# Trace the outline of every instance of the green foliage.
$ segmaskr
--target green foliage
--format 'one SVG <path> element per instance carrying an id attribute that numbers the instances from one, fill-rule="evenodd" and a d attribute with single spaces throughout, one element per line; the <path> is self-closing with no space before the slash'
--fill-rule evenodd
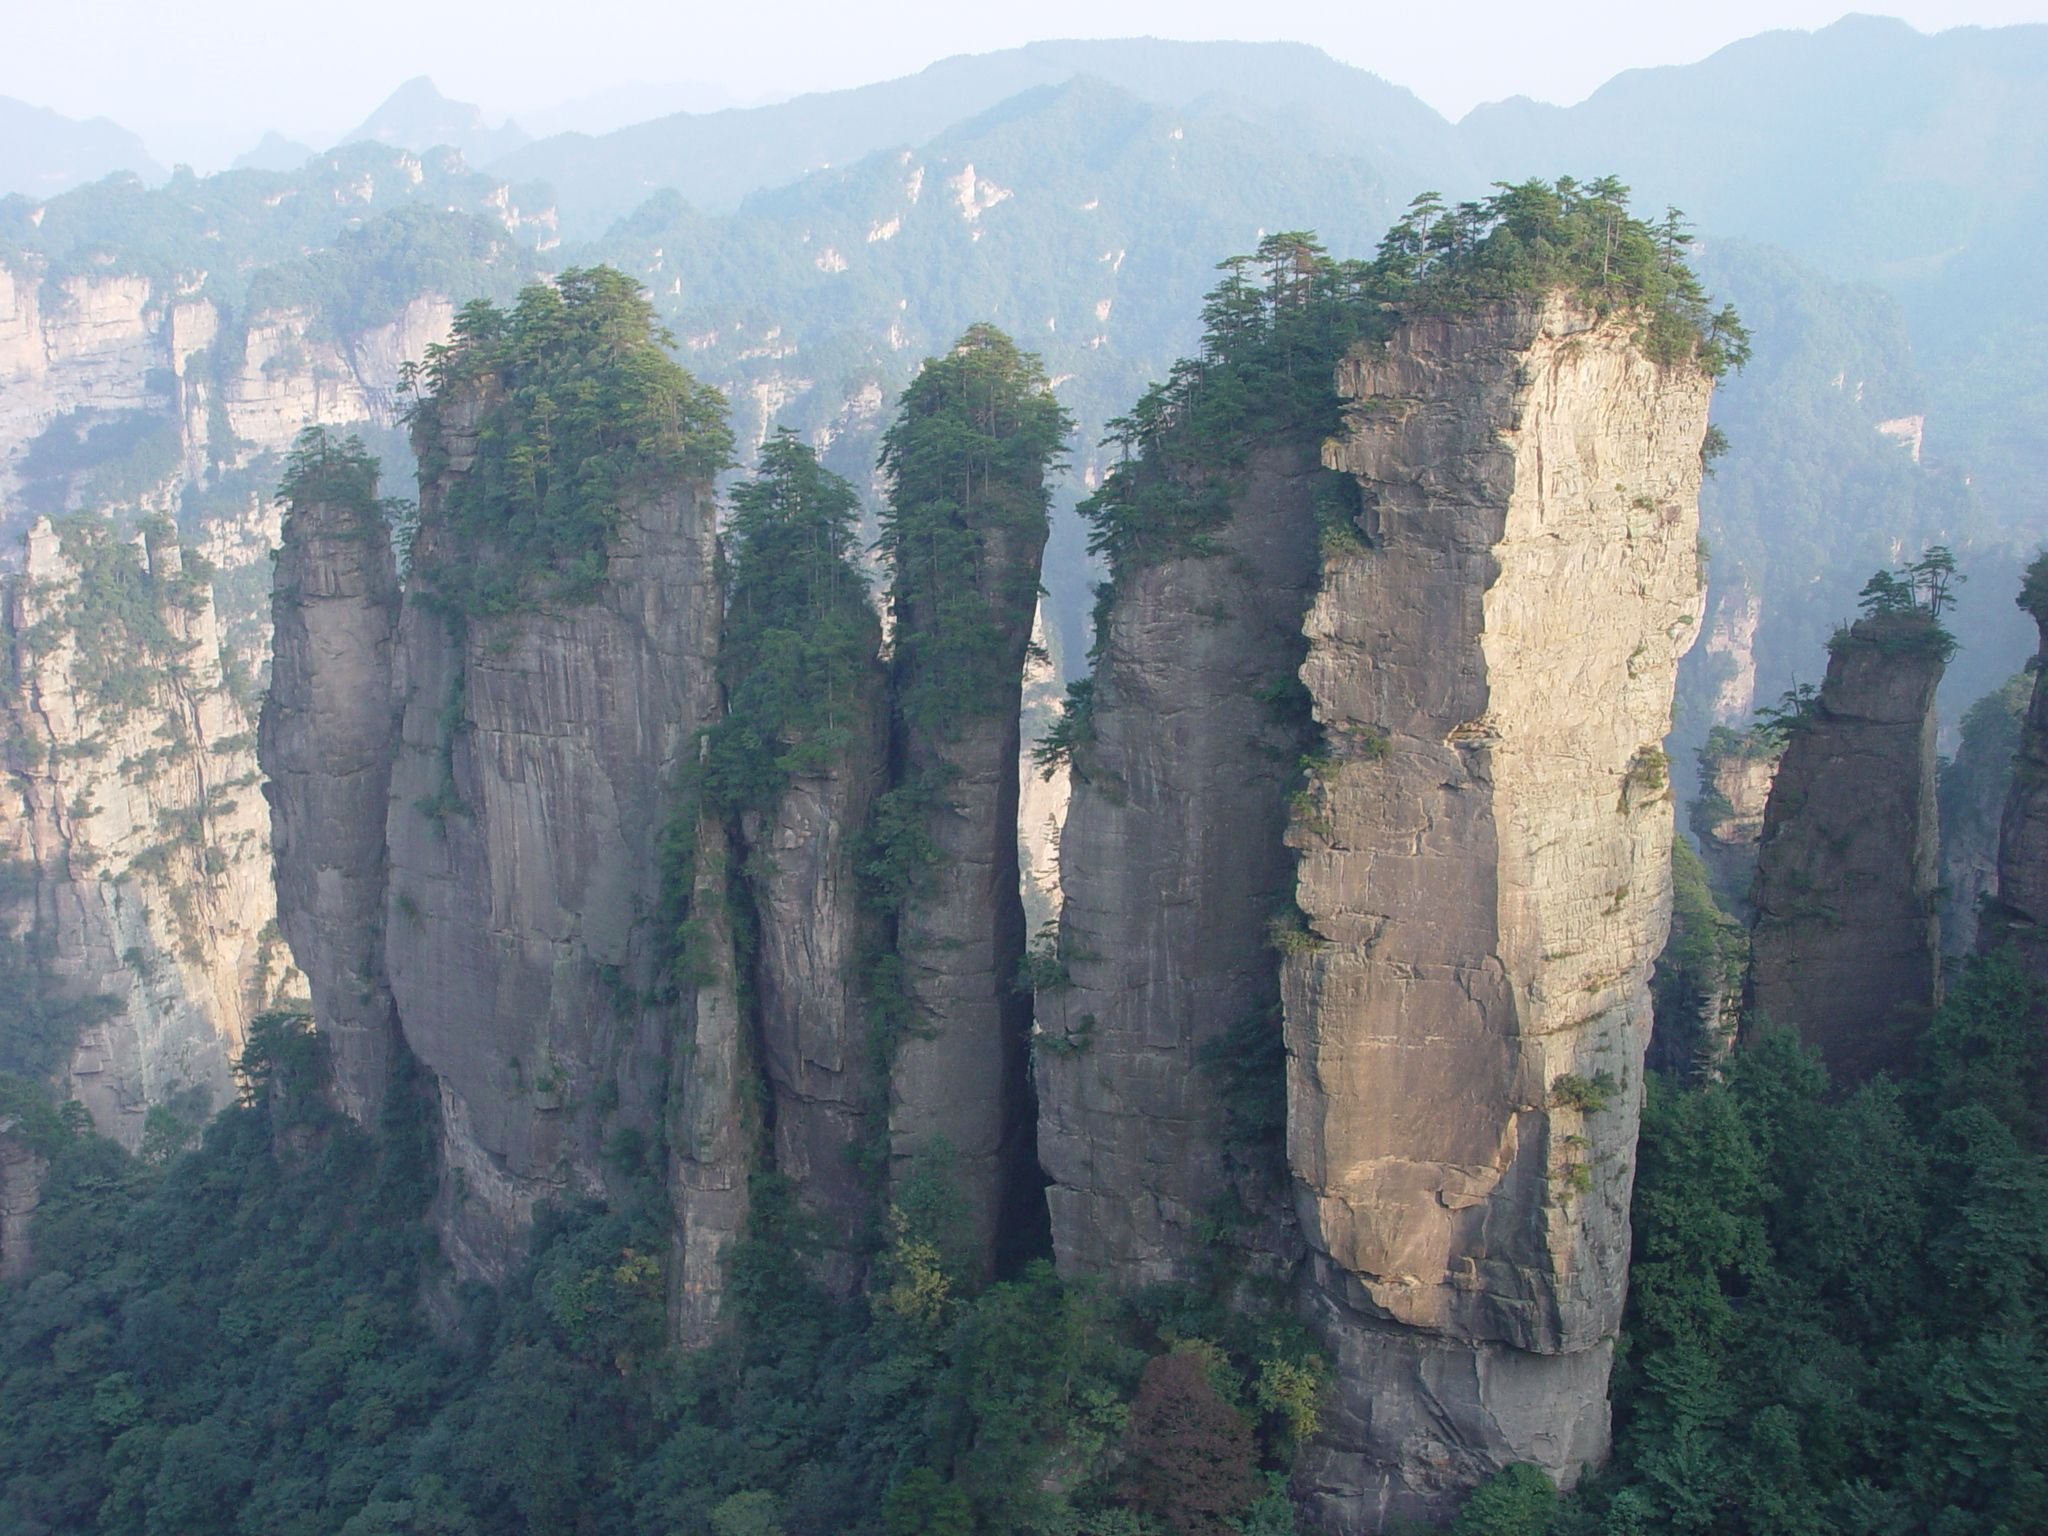
<path id="1" fill-rule="evenodd" d="M 1683 837 L 1674 837 L 1672 846 L 1673 914 L 1670 936 L 1652 974 L 1654 1028 L 1651 1063 L 1689 1078 L 1707 1069 L 1729 1046 L 1717 1019 L 1707 1017 L 1710 1006 L 1739 997 L 1749 955 L 1748 931 L 1718 907 L 1699 856 Z"/>
<path id="2" fill-rule="evenodd" d="M 82 1030 L 119 1012 L 119 1000 L 104 995 L 75 1000 L 52 996 L 48 978 L 30 939 L 0 934 L 0 1075 L 9 1074 L 37 1083 L 49 1083 L 67 1061 Z M 20 878 L 19 868 L 10 867 L 8 873 Z"/>
<path id="3" fill-rule="evenodd" d="M 1280 1010 L 1277 1005 L 1248 1012 L 1198 1048 L 1196 1063 L 1209 1080 L 1223 1116 L 1225 1152 L 1248 1170 L 1278 1184 L 1285 1172 L 1286 1090 L 1285 1075 L 1286 1055 Z"/>
<path id="4" fill-rule="evenodd" d="M 927 361 L 901 399 L 897 418 L 884 437 L 879 464 L 890 485 L 889 504 L 882 516 L 880 547 L 890 570 L 890 597 L 895 614 L 896 708 L 914 730 L 946 736 L 967 719 L 1015 708 L 1018 671 L 1038 593 L 1039 561 L 1051 497 L 1044 480 L 1073 424 L 1053 396 L 1040 362 L 991 325 L 971 327 L 947 355 Z"/>
<path id="5" fill-rule="evenodd" d="M 1450 1528 L 1450 1536 L 1545 1536 L 1558 1504 L 1557 1488 L 1542 1468 L 1519 1462 L 1498 1473 L 1476 1489 Z"/>
<path id="6" fill-rule="evenodd" d="M 408 526 L 416 517 L 417 507 L 406 499 L 377 497 L 380 463 L 355 434 L 340 439 L 325 427 L 316 425 L 300 432 L 287 459 L 274 499 L 289 510 L 318 505 L 336 507 L 353 515 L 356 536 L 366 540 L 386 538 L 392 528 Z"/>
<path id="7" fill-rule="evenodd" d="M 1563 1108 L 1589 1115 L 1601 1113 L 1607 1109 L 1620 1089 L 1620 1084 L 1611 1073 L 1603 1069 L 1590 1079 L 1576 1074 L 1560 1074 L 1551 1084 L 1549 1101 L 1552 1108 Z"/>
<path id="8" fill-rule="evenodd" d="M 1601 313 L 1630 312 L 1639 317 L 1641 344 L 1661 363 L 1690 359 L 1714 376 L 1742 366 L 1750 356 L 1749 335 L 1730 305 L 1715 311 L 1686 259 L 1692 240 L 1682 213 L 1672 208 L 1654 225 L 1630 214 L 1627 188 L 1611 176 L 1584 183 L 1568 178 L 1497 185 L 1491 197 L 1447 207 L 1434 193 L 1418 198 L 1383 241 L 1373 274 L 1378 291 L 1405 307 L 1459 309 L 1490 300 L 1565 286 Z"/>
<path id="9" fill-rule="evenodd" d="M 1059 715 L 1032 749 L 1033 764 L 1049 780 L 1061 765 L 1076 767 L 1076 753 L 1095 741 L 1094 702 L 1094 678 L 1088 677 L 1069 682 Z"/>
<path id="10" fill-rule="evenodd" d="M 770 807 L 792 775 L 821 772 L 838 762 L 876 704 L 880 629 L 853 554 L 860 500 L 849 483 L 821 467 L 811 449 L 786 430 L 764 442 L 756 478 L 734 486 L 728 531 L 726 623 L 719 665 L 727 697 L 727 714 L 711 729 L 705 749 L 702 783 L 708 805 L 721 812 Z"/>
<path id="11" fill-rule="evenodd" d="M 2048 552 L 2036 557 L 2026 568 L 2022 588 L 2016 600 L 2019 606 L 2044 627 L 2048 627 Z"/>
<path id="12" fill-rule="evenodd" d="M 428 559 L 421 568 L 439 602 L 472 618 L 507 613 L 534 601 L 579 604 L 593 597 L 604 577 L 624 498 L 707 480 L 729 461 L 732 446 L 723 397 L 677 367 L 662 348 L 667 339 L 638 283 L 603 267 L 565 270 L 553 284 L 528 287 L 509 312 L 480 299 L 460 311 L 450 343 L 429 349 L 424 375 L 429 390 L 412 407 L 424 484 L 444 474 L 451 409 L 475 410 L 475 462 L 447 484 Z"/>
<path id="13" fill-rule="evenodd" d="M 2032 1385 L 2044 1371 L 2042 1298 L 2048 1295 L 2048 1163 L 2040 1149 L 2040 991 L 2008 957 L 1969 964 L 1923 1039 L 1921 1066 L 1904 1085 L 1878 1079 L 1845 1096 L 1830 1095 L 1819 1062 L 1787 1035 L 1765 1031 L 1731 1057 L 1720 1078 L 1681 1093 L 1653 1078 L 1642 1129 L 1625 1350 L 1616 1376 L 1617 1450 L 1613 1467 L 1572 1500 L 1557 1529 L 1848 1533 L 1923 1530 L 1966 1536 L 2035 1529 L 2048 1513 L 2048 1425 Z"/>

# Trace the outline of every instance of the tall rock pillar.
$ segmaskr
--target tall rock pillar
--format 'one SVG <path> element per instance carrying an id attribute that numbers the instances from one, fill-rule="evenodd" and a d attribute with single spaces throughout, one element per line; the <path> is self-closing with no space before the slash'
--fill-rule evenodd
<path id="1" fill-rule="evenodd" d="M 387 810 L 399 715 L 392 692 L 392 662 L 400 599 L 396 567 L 376 489 L 376 462 L 355 443 L 344 446 L 323 437 L 303 439 L 287 489 L 289 504 L 274 580 L 272 680 L 259 721 L 259 759 L 266 779 L 280 928 L 308 982 L 317 1031 L 327 1042 L 334 1102 L 360 1124 L 376 1125 L 400 1040 L 383 958 Z"/>
<path id="2" fill-rule="evenodd" d="M 1360 482 L 1359 546 L 1326 556 L 1301 671 L 1326 742 L 1295 832 L 1301 924 L 1281 968 L 1288 1064 L 1288 1152 L 1309 1260 L 1305 1302 L 1337 1363 L 1323 1434 L 1305 1451 L 1298 1483 L 1322 1529 L 1372 1530 L 1392 1516 L 1441 1517 L 1478 1480 L 1512 1462 L 1533 1462 L 1567 1482 L 1606 1450 L 1612 1341 L 1621 1316 L 1651 970 L 1670 923 L 1672 815 L 1664 755 L 1678 659 L 1692 645 L 1701 611 L 1696 508 L 1711 380 L 1695 366 L 1646 357 L 1631 318 L 1601 318 L 1559 294 L 1404 322 L 1385 346 L 1354 349 L 1338 373 L 1348 424 L 1325 458 Z"/>
<path id="3" fill-rule="evenodd" d="M 2034 977 L 2048 982 L 2048 554 L 2031 565 L 2020 601 L 2040 626 L 2042 641 L 2035 668 L 2035 679 L 2000 826 L 1997 899 L 1981 926 L 1980 947 L 1989 950 L 2011 942 Z"/>
<path id="4" fill-rule="evenodd" d="M 1216 1219 L 1246 1175 L 1266 1174 L 1252 1131 L 1227 1111 L 1219 1051 L 1279 1092 L 1278 961 L 1267 923 L 1289 905 L 1294 862 L 1284 840 L 1303 739 L 1286 706 L 1302 653 L 1301 617 L 1315 589 L 1319 558 L 1314 492 L 1328 477 L 1310 446 L 1272 443 L 1254 454 L 1230 497 L 1230 515 L 1200 552 L 1120 572 L 1102 632 L 1090 706 L 1090 741 L 1074 749 L 1073 798 L 1061 842 L 1061 977 L 1038 994 L 1036 1025 L 1041 1157 L 1047 1172 L 1055 1251 L 1068 1274 L 1104 1274 L 1119 1290 L 1193 1279 Z M 1272 1197 L 1254 1188 L 1244 1213 L 1257 1215 Z"/>
<path id="5" fill-rule="evenodd" d="M 985 1270 L 996 1265 L 999 1235 L 1025 1244 L 1044 1221 L 1029 1070 L 1031 997 L 1019 981 L 1026 940 L 1017 834 L 1022 675 L 1037 603 L 1049 504 L 1043 474 L 1070 426 L 1037 361 L 992 327 L 976 325 L 947 356 L 928 362 L 907 391 L 881 457 L 893 484 L 883 543 L 891 565 L 894 723 L 890 801 L 880 812 L 904 885 L 893 926 L 900 1020 L 893 1045 L 889 1121 L 892 1161 L 900 1173 L 926 1162 L 949 1181 L 966 1209 L 969 1259 Z"/>
<path id="6" fill-rule="evenodd" d="M 1910 1068 L 1915 1033 L 1939 1000 L 1938 813 L 1935 790 L 1935 696 L 1946 662 L 1947 642 L 1935 620 L 1920 612 L 1868 615 L 1834 638 L 1823 685 L 1809 715 L 1794 728 L 1773 783 L 1760 839 L 1748 998 L 1751 1015 L 1793 1028 L 1820 1051 L 1837 1081 L 1856 1082 L 1878 1071 Z"/>

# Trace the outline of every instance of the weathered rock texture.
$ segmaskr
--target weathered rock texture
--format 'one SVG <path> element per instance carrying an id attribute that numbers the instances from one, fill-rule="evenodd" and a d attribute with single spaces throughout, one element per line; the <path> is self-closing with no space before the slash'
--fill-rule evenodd
<path id="1" fill-rule="evenodd" d="M 1715 897 L 1726 910 L 1747 922 L 1754 916 L 1753 897 L 1758 842 L 1781 748 L 1751 732 L 1730 741 L 1716 733 L 1700 753 L 1701 798 L 1694 806 L 1690 824 L 1698 838 L 1699 853 Z"/>
<path id="2" fill-rule="evenodd" d="M 1913 1036 L 1939 999 L 1940 951 L 1936 905 L 1939 868 L 1935 770 L 1935 694 L 1946 662 L 1933 621 L 1918 613 L 1864 617 L 1835 640 L 1816 705 L 1790 738 L 1772 788 L 1759 847 L 1748 1001 L 1750 1014 L 1796 1030 L 1821 1052 L 1834 1079 L 1851 1084 L 1879 1071 L 1911 1067 Z"/>
<path id="3" fill-rule="evenodd" d="M 1989 950 L 2010 942 L 2034 976 L 2048 982 L 2048 592 L 2042 592 L 2030 610 L 2041 627 L 2042 644 L 2000 829 L 1997 897 L 1980 934 L 1980 946 Z M 2030 573 L 2029 592 L 2034 592 L 2034 576 Z M 2035 572 L 2048 569 L 2037 562 Z"/>
<path id="4" fill-rule="evenodd" d="M 1203 1052 L 1235 1027 L 1278 1031 L 1278 960 L 1267 925 L 1290 905 L 1294 859 L 1283 842 L 1302 735 L 1278 707 L 1302 658 L 1301 617 L 1315 589 L 1319 560 L 1312 491 L 1326 477 L 1312 450 L 1274 446 L 1253 456 L 1210 556 L 1174 559 L 1120 576 L 1094 677 L 1094 741 L 1076 754 L 1074 795 L 1061 845 L 1061 957 L 1069 983 L 1038 994 L 1036 1070 L 1040 1096 L 1040 1156 L 1046 1170 L 1056 1255 L 1069 1274 L 1105 1274 L 1121 1289 L 1190 1278 L 1204 1243 L 1198 1232 L 1247 1171 L 1232 1154 L 1240 1132 L 1228 1122 Z"/>
<path id="5" fill-rule="evenodd" d="M 135 1148 L 149 1108 L 196 1090 L 218 1108 L 233 1096 L 232 1066 L 253 1013 L 301 993 L 278 932 L 250 708 L 223 674 L 209 583 L 184 569 L 182 550 L 167 531 L 125 540 L 99 525 L 80 525 L 62 535 L 40 520 L 29 536 L 23 573 L 11 586 L 6 620 L 13 665 L 5 700 L 10 794 L 0 818 L 0 837 L 24 878 L 12 884 L 6 920 L 30 943 L 53 999 L 110 998 L 110 1016 L 84 1029 L 60 1089 L 85 1103 L 98 1130 Z"/>
<path id="6" fill-rule="evenodd" d="M 1940 762 L 1937 787 L 1941 865 L 1939 916 L 1944 956 L 1966 955 L 1978 948 L 1980 912 L 1996 901 L 1999 883 L 1999 846 L 2002 818 L 2023 744 L 2024 727 L 2036 679 L 2024 670 L 1976 702 L 1963 714 L 1956 753 Z"/>
<path id="7" fill-rule="evenodd" d="M 1022 673 L 1036 606 L 1037 577 L 1046 535 L 1044 521 L 997 517 L 979 529 L 976 562 L 956 577 L 982 598 L 990 632 L 991 672 L 1004 680 L 982 710 L 941 724 L 899 721 L 891 757 L 895 782 L 928 784 L 934 793 L 921 828 L 937 858 L 896 921 L 895 947 L 910 1023 L 896 1044 L 891 1067 L 889 1126 L 892 1160 L 900 1176 L 943 1149 L 946 1175 L 963 1202 L 983 1270 L 994 1267 L 999 1236 L 1014 1240 L 1037 1198 L 1030 1068 L 1031 997 L 1018 983 L 1026 942 L 1017 835 L 1020 779 Z M 922 595 L 913 590 L 897 599 L 894 631 L 901 655 L 903 638 L 936 621 Z M 900 660 L 894 682 L 900 699 L 920 685 Z"/>
<path id="8" fill-rule="evenodd" d="M 1306 682 L 1330 758 L 1294 831 L 1304 928 L 1281 967 L 1288 1053 L 1288 1150 L 1309 1259 L 1305 1302 L 1338 1362 L 1323 1433 L 1305 1453 L 1298 1483 L 1322 1529 L 1375 1530 L 1391 1515 L 1441 1515 L 1474 1483 L 1510 1462 L 1533 1462 L 1567 1482 L 1607 1446 L 1606 1383 L 1622 1304 L 1650 972 L 1669 925 L 1672 816 L 1663 755 L 1677 664 L 1698 631 L 1697 500 L 1710 380 L 1691 365 L 1662 366 L 1642 354 L 1629 319 L 1600 320 L 1560 295 L 1405 323 L 1384 348 L 1355 349 L 1338 371 L 1349 420 L 1325 461 L 1359 478 L 1363 550 L 1332 554 L 1307 620 Z"/>
<path id="9" fill-rule="evenodd" d="M 400 600 L 396 568 L 381 511 L 366 495 L 299 502 L 285 523 L 275 577 L 273 677 L 260 722 L 260 754 L 271 809 L 271 843 L 281 930 L 309 981 L 315 1024 L 328 1043 L 332 1093 L 338 1106 L 362 1124 L 376 1125 L 400 1042 L 383 956 L 387 813 L 399 718 L 392 690 L 392 663 Z"/>
<path id="10" fill-rule="evenodd" d="M 26 1275 L 31 1263 L 31 1222 L 40 1200 L 49 1165 L 12 1118 L 0 1117 L 0 1283 Z"/>
<path id="11" fill-rule="evenodd" d="M 771 1120 L 774 1167 L 792 1182 L 801 1205 L 816 1219 L 821 1242 L 838 1256 L 827 1279 L 843 1290 L 858 1280 L 852 1255 L 872 1226 L 874 1184 L 857 1163 L 875 1127 L 882 1094 L 860 975 L 880 936 L 859 886 L 854 858 L 874 800 L 883 788 L 887 768 L 888 718 L 883 671 L 878 663 L 864 678 L 860 695 L 844 703 L 847 743 L 829 770 L 796 776 L 768 812 L 748 812 L 742 819 L 745 877 L 757 934 L 753 995 Z"/>
<path id="12" fill-rule="evenodd" d="M 696 1274 L 730 1240 L 746 1174 L 708 1146 L 726 1127 L 699 1102 L 715 1077 L 740 1087 L 729 953 L 695 968 L 704 986 L 666 993 L 662 846 L 686 753 L 720 706 L 715 664 L 720 619 L 709 486 L 660 484 L 623 501 L 604 579 L 587 603 L 540 602 L 506 617 L 461 619 L 434 603 L 430 590 L 409 594 L 399 623 L 395 682 L 404 709 L 387 822 L 390 874 L 385 919 L 387 971 L 407 1044 L 431 1073 L 441 1102 L 444 1175 L 437 1218 L 458 1273 L 496 1281 L 514 1261 L 535 1205 L 549 1199 L 606 1192 L 619 1176 L 604 1147 L 622 1131 L 656 1146 L 670 1063 L 685 1055 L 705 1082 L 689 1104 L 671 1104 L 670 1156 L 700 1170 L 677 1185 L 693 1192 L 680 1221 L 686 1269 Z M 455 479 L 471 469 L 484 395 L 441 403 L 442 440 L 420 443 L 422 461 L 447 467 L 423 488 L 414 571 L 431 571 L 443 536 L 440 509 Z M 694 1314 L 677 1323 L 688 1334 L 703 1322 Z M 698 934 L 716 952 L 719 934 Z"/>

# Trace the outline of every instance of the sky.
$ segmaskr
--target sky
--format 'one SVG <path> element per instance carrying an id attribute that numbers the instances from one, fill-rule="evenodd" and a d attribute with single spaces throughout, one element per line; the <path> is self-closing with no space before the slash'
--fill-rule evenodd
<path id="1" fill-rule="evenodd" d="M 1306 42 L 1409 88 L 1452 119 L 1479 103 L 1521 94 L 1569 106 L 1624 68 L 1694 62 L 1730 42 L 1772 28 L 1824 26 L 1844 13 L 1843 0 L 1435 0 L 1303 0 L 1255 7 L 1238 0 L 1035 0 L 1029 5 L 986 7 L 954 0 L 780 0 L 748 5 L 678 0 L 350 0 L 345 6 L 280 4 L 278 0 L 79 0 L 61 4 L 8 0 L 0 93 L 76 117 L 105 116 L 141 134 L 159 160 L 215 169 L 270 129 L 321 147 L 359 122 L 404 79 L 427 73 L 445 94 L 515 118 L 633 81 L 696 82 L 706 99 L 771 99 L 907 75 L 938 59 L 1049 38 L 1142 36 Z M 1956 26 L 2048 22 L 2048 0 L 1892 0 L 1880 8 L 1928 33 Z"/>

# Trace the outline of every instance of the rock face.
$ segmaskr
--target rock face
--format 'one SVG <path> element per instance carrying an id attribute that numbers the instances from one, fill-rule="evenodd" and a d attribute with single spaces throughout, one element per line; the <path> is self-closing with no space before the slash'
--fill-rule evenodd
<path id="1" fill-rule="evenodd" d="M 49 1167 L 47 1160 L 33 1147 L 12 1118 L 0 1117 L 0 1283 L 25 1276 L 31 1264 L 30 1225 L 39 1203 Z"/>
<path id="2" fill-rule="evenodd" d="M 1359 479 L 1361 549 L 1330 554 L 1306 620 L 1309 652 L 1301 670 L 1327 745 L 1293 838 L 1300 854 L 1296 897 L 1304 922 L 1281 967 L 1288 1057 L 1288 1151 L 1309 1258 L 1305 1304 L 1336 1358 L 1336 1387 L 1298 1478 L 1323 1530 L 1377 1529 L 1389 1516 L 1442 1516 L 1475 1481 L 1513 1461 L 1533 1462 L 1567 1482 L 1607 1446 L 1606 1384 L 1623 1297 L 1650 974 L 1670 918 L 1671 809 L 1663 753 L 1678 661 L 1698 629 L 1697 498 L 1710 380 L 1695 368 L 1647 359 L 1626 320 L 1602 320 L 1555 296 L 1404 323 L 1384 349 L 1355 349 L 1338 372 L 1349 424 L 1325 460 Z"/>
<path id="3" fill-rule="evenodd" d="M 1935 695 L 1947 657 L 1934 622 L 1919 613 L 1866 616 L 1835 639 L 1817 704 L 1791 736 L 1773 785 L 1760 842 L 1748 996 L 1749 1013 L 1795 1029 L 1822 1053 L 1835 1080 L 1853 1083 L 1881 1070 L 1910 1067 L 1914 1033 L 1939 999 L 1940 953 L 1936 898 L 1939 870 L 1935 769 Z"/>
<path id="4" fill-rule="evenodd" d="M 1937 791 L 1940 826 L 1941 878 L 1939 912 L 1944 956 L 1966 955 L 1979 947 L 1979 913 L 1996 900 L 1999 883 L 1999 847 L 2001 823 L 2023 741 L 2024 725 L 2036 680 L 2024 670 L 1976 702 L 1963 714 L 1956 753 L 1939 764 Z"/>
<path id="5" fill-rule="evenodd" d="M 618 1176 L 604 1149 L 622 1131 L 655 1146 L 670 1061 L 694 1054 L 693 1072 L 737 1083 L 738 1028 L 721 1009 L 731 987 L 730 959 L 702 968 L 704 1002 L 663 994 L 663 842 L 686 752 L 720 706 L 714 667 L 720 619 L 712 496 L 708 484 L 667 484 L 625 498 L 595 595 L 574 605 L 539 601 L 505 616 L 463 619 L 435 602 L 429 585 L 409 595 L 398 625 L 395 683 L 404 714 L 389 798 L 386 966 L 407 1043 L 433 1076 L 441 1104 L 444 1178 L 438 1213 L 444 1243 L 460 1274 L 497 1281 L 510 1267 L 537 1202 L 609 1189 Z M 446 466 L 423 486 L 415 571 L 431 570 L 445 536 L 442 509 L 456 479 L 470 470 L 487 398 L 481 391 L 441 406 L 441 438 L 418 443 L 423 462 Z M 703 1143 L 717 1126 L 696 1103 L 670 1107 L 686 1121 L 670 1155 L 694 1165 L 721 1162 Z M 732 1206 L 744 1190 L 744 1169 L 695 1178 L 707 1201 Z M 685 1239 L 697 1267 L 732 1235 L 723 1216 L 712 1234 Z"/>
<path id="6" fill-rule="evenodd" d="M 400 1038 L 383 959 L 387 812 L 398 721 L 392 690 L 392 663 L 400 600 L 396 569 L 369 465 L 357 473 L 301 495 L 285 523 L 275 576 L 272 680 L 260 721 L 260 756 L 266 778 L 280 927 L 309 980 L 315 1020 L 328 1045 L 335 1102 L 361 1124 L 376 1125 Z"/>
<path id="7" fill-rule="evenodd" d="M 2031 568 L 2023 602 L 2041 627 L 2042 646 L 2001 823 L 1998 864 L 1998 899 L 1984 925 L 1979 944 L 1987 950 L 2011 942 L 2034 976 L 2048 982 L 2048 559 Z"/>
<path id="8" fill-rule="evenodd" d="M 1700 753 L 1701 795 L 1692 808 L 1691 823 L 1712 892 L 1724 909 L 1748 922 L 1754 914 L 1753 893 L 1758 843 L 1781 746 L 1757 734 L 1716 731 Z"/>
<path id="9" fill-rule="evenodd" d="M 818 1221 L 823 1245 L 840 1257 L 827 1279 L 849 1289 L 859 1273 L 852 1257 L 873 1214 L 872 1183 L 858 1167 L 881 1096 L 860 983 L 862 962 L 872 954 L 879 932 L 861 897 L 855 863 L 857 843 L 886 777 L 888 741 L 885 679 L 878 663 L 866 676 L 862 693 L 847 704 L 847 744 L 829 770 L 794 777 L 769 814 L 749 813 L 741 819 L 747 884 L 758 934 L 753 993 L 771 1109 L 773 1166 L 793 1183 L 803 1207 Z"/>
<path id="10" fill-rule="evenodd" d="M 943 725 L 899 722 L 892 758 L 895 781 L 932 786 L 921 829 L 935 855 L 929 874 L 899 915 L 894 944 L 911 1024 L 897 1044 L 892 1062 L 889 1124 L 893 1163 L 905 1172 L 942 1147 L 946 1175 L 965 1204 L 983 1269 L 994 1265 L 999 1233 L 1014 1234 L 1012 1202 L 1030 1201 L 1032 1123 L 1029 1080 L 1031 997 L 1018 983 L 1026 942 L 1017 833 L 1020 787 L 1022 671 L 1036 604 L 1036 580 L 1046 529 L 998 521 L 982 529 L 974 568 L 957 576 L 984 598 L 994 665 L 1005 682 L 986 710 Z M 936 621 L 921 599 L 912 597 L 897 603 L 897 642 Z M 900 698 L 916 686 L 899 664 L 895 687 Z"/>
<path id="11" fill-rule="evenodd" d="M 1231 1152 L 1242 1135 L 1229 1121 L 1204 1056 L 1229 1030 L 1278 1032 L 1278 964 L 1267 923 L 1289 905 L 1294 865 L 1284 839 L 1301 738 L 1277 707 L 1302 660 L 1301 617 L 1316 586 L 1318 531 L 1310 497 L 1326 475 L 1311 450 L 1275 446 L 1254 456 L 1211 553 L 1144 567 L 1121 577 L 1103 636 L 1093 692 L 1094 741 L 1076 754 L 1074 796 L 1061 843 L 1061 960 L 1067 979 L 1037 996 L 1036 1070 L 1040 1096 L 1040 1146 L 1059 1264 L 1070 1274 L 1105 1274 L 1120 1290 L 1188 1279 L 1204 1245 L 1197 1233 L 1244 1171 Z"/>
<path id="12" fill-rule="evenodd" d="M 186 570 L 183 552 L 166 527 L 127 540 L 91 520 L 58 531 L 45 519 L 30 532 L 23 572 L 9 590 L 7 626 L 14 664 L 5 700 L 11 793 L 0 822 L 8 853 L 26 877 L 9 893 L 9 924 L 30 941 L 52 996 L 63 999 L 109 998 L 113 1012 L 83 1030 L 60 1091 L 85 1103 L 97 1129 L 134 1149 L 151 1106 L 203 1096 L 216 1109 L 233 1097 L 232 1066 L 253 1013 L 302 993 L 278 934 L 250 706 L 224 670 L 206 573 Z"/>

